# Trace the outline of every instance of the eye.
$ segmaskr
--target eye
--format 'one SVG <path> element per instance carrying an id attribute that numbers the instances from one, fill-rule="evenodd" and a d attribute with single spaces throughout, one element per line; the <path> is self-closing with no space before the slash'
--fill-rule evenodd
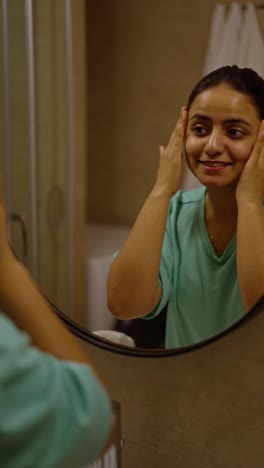
<path id="1" fill-rule="evenodd" d="M 227 130 L 227 134 L 232 138 L 237 139 L 241 138 L 244 134 L 244 132 L 240 129 L 235 128 L 231 128 Z"/>
<path id="2" fill-rule="evenodd" d="M 192 131 L 198 136 L 203 136 L 207 134 L 208 133 L 208 129 L 204 126 L 200 124 L 195 125 L 192 129 Z"/>

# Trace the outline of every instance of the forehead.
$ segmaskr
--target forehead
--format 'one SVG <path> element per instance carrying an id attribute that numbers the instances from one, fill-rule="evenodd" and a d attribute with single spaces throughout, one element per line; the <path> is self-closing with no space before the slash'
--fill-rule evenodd
<path id="1" fill-rule="evenodd" d="M 219 86 L 205 90 L 194 99 L 189 111 L 189 117 L 197 113 L 204 113 L 212 118 L 229 118 L 242 117 L 247 120 L 250 120 L 252 124 L 259 124 L 259 118 L 257 109 L 248 96 L 233 89 L 226 85 L 219 85 Z"/>

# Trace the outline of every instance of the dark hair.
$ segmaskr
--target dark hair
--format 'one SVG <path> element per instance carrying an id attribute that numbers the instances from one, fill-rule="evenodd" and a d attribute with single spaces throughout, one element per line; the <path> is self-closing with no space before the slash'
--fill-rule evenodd
<path id="1" fill-rule="evenodd" d="M 231 66 L 224 66 L 209 73 L 200 80 L 191 93 L 188 100 L 187 108 L 190 108 L 194 100 L 199 94 L 208 89 L 216 87 L 222 84 L 226 84 L 235 90 L 249 97 L 252 103 L 255 107 L 261 120 L 264 119 L 264 80 L 253 70 L 249 68 L 240 68 L 235 65 Z"/>

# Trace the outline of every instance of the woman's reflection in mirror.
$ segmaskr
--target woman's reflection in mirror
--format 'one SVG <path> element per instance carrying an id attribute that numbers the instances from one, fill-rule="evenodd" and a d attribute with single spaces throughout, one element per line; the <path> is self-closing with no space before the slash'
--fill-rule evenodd
<path id="1" fill-rule="evenodd" d="M 179 119 L 166 147 L 160 145 L 160 160 L 156 181 L 133 226 L 127 239 L 113 262 L 108 277 L 108 307 L 119 320 L 139 318 L 151 319 L 159 314 L 167 305 L 166 330 L 166 347 L 171 348 L 194 344 L 216 335 L 236 322 L 257 302 L 264 292 L 264 217 L 262 208 L 264 193 L 264 81 L 254 70 L 247 68 L 242 69 L 234 65 L 220 68 L 203 77 L 191 93 L 186 107 L 182 107 Z M 184 157 L 191 171 L 201 184 L 199 188 L 187 191 L 181 189 Z"/>

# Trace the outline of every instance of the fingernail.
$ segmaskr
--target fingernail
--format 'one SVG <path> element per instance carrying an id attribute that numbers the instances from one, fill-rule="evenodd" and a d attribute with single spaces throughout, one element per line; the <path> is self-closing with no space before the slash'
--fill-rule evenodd
<path id="1" fill-rule="evenodd" d="M 181 109 L 181 116 L 184 117 L 185 112 L 186 114 L 187 109 L 186 105 L 185 107 L 184 105 Z"/>

